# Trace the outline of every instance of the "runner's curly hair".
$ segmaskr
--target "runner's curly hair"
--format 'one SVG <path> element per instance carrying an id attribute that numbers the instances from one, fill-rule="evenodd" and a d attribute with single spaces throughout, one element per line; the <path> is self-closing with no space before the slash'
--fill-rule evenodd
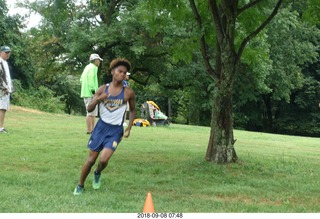
<path id="1" fill-rule="evenodd" d="M 123 58 L 115 58 L 117 59 L 113 59 L 110 64 L 110 69 L 112 70 L 119 66 L 125 66 L 127 69 L 127 71 L 130 71 L 131 65 L 131 64 L 127 59 Z"/>

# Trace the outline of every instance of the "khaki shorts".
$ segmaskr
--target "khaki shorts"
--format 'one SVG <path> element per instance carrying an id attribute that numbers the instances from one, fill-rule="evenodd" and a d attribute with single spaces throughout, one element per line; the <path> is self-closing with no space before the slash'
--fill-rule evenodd
<path id="1" fill-rule="evenodd" d="M 8 95 L 1 96 L 0 99 L 0 109 L 4 110 L 8 110 L 10 106 L 10 94 L 6 94 Z"/>
<path id="2" fill-rule="evenodd" d="M 87 116 L 97 116 L 98 114 L 97 115 L 98 111 L 97 107 L 98 109 L 97 105 L 94 110 L 95 111 L 89 112 L 86 110 L 87 114 Z M 88 106 L 92 99 L 91 97 L 89 98 L 84 98 L 84 101 L 86 109 L 87 109 Z"/>

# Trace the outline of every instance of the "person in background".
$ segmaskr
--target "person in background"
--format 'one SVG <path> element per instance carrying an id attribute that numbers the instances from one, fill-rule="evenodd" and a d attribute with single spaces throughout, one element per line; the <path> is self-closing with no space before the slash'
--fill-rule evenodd
<path id="1" fill-rule="evenodd" d="M 93 96 L 98 88 L 98 78 L 97 74 L 98 72 L 98 68 L 100 64 L 103 59 L 97 54 L 91 54 L 89 58 L 90 62 L 85 68 L 82 74 L 80 79 L 81 87 L 81 98 L 83 98 L 86 110 Z M 96 108 L 91 112 L 87 111 L 86 116 L 86 122 L 87 134 L 91 134 L 94 128 L 95 124 L 95 118 L 98 114 L 97 115 L 97 110 Z"/>
<path id="2" fill-rule="evenodd" d="M 132 73 L 128 72 L 126 74 L 126 78 L 123 82 L 123 85 L 129 87 L 129 81 L 128 83 L 129 77 L 131 74 Z M 123 126 L 127 126 L 126 122 L 127 114 L 129 110 L 129 104 L 127 104 L 126 113 L 125 111 L 124 120 Z"/>
<path id="3" fill-rule="evenodd" d="M 89 155 L 82 168 L 79 182 L 73 193 L 75 195 L 83 194 L 85 181 L 99 155 L 101 156 L 97 167 L 94 172 L 92 185 L 93 189 L 99 189 L 101 185 L 101 172 L 106 168 L 111 157 L 119 145 L 123 137 L 129 137 L 135 115 L 135 96 L 134 92 L 131 88 L 124 86 L 123 82 L 126 78 L 126 74 L 130 69 L 131 65 L 129 61 L 125 59 L 118 58 L 111 61 L 110 66 L 112 77 L 111 83 L 105 84 L 99 87 L 93 98 L 90 102 L 87 108 L 87 112 L 92 112 L 99 103 L 99 109 L 100 117 L 92 133 L 87 145 L 89 149 Z M 123 121 L 127 105 L 127 101 L 130 107 L 129 122 L 128 126 L 124 132 Z"/>
<path id="4" fill-rule="evenodd" d="M 4 127 L 4 123 L 6 111 L 9 109 L 10 105 L 10 95 L 13 91 L 13 86 L 7 61 L 10 57 L 11 53 L 11 51 L 10 47 L 6 46 L 2 46 L 0 49 L 0 133 L 8 133 L 8 132 Z"/>

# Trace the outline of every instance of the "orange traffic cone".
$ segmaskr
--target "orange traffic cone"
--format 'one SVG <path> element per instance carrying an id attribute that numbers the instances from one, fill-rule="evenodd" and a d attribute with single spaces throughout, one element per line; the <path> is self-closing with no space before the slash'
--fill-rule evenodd
<path id="1" fill-rule="evenodd" d="M 145 202 L 143 210 L 143 213 L 153 213 L 155 212 L 153 203 L 151 194 L 152 193 L 148 192 Z"/>

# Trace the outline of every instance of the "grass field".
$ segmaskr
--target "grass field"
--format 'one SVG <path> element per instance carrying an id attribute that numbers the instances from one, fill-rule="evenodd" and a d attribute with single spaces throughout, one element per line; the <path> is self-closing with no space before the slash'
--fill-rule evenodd
<path id="1" fill-rule="evenodd" d="M 173 124 L 169 127 L 133 127 L 130 138 L 123 140 L 102 175 L 102 186 L 97 192 L 91 188 L 92 172 L 85 183 L 86 190 L 83 195 L 75 197 L 72 193 L 79 179 L 81 168 L 88 154 L 86 144 L 89 136 L 85 134 L 85 117 L 50 114 L 13 106 L 11 111 L 7 112 L 5 124 L 10 134 L 0 134 L 0 158 L 1 162 L 0 181 L 0 212 L 32 213 L 73 213 L 77 212 L 98 213 L 134 213 L 142 211 L 147 192 L 151 192 L 156 212 L 214 213 L 221 212 L 227 213 L 232 212 L 257 212 L 261 213 L 274 212 L 280 213 L 299 212 L 316 213 L 320 212 L 320 138 L 314 138 L 268 134 L 235 130 L 236 146 L 239 162 L 235 164 L 221 165 L 209 163 L 204 160 L 210 129 L 206 127 L 189 126 Z"/>

